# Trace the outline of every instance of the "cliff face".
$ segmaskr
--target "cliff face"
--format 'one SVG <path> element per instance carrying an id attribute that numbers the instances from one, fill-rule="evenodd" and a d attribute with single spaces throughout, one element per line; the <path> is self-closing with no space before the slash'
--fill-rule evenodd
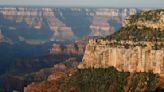
<path id="1" fill-rule="evenodd" d="M 63 44 L 53 44 L 53 46 L 50 50 L 50 53 L 53 54 L 64 54 L 62 53 L 66 54 L 81 55 L 83 55 L 85 50 L 86 42 L 86 40 L 80 40 L 78 41 L 74 42 L 76 43 L 65 44 L 61 45 Z"/>
<path id="2" fill-rule="evenodd" d="M 153 50 L 149 48 L 145 48 L 138 46 L 133 48 L 125 49 L 127 48 L 113 47 L 109 46 L 111 45 L 106 45 L 101 43 L 95 44 L 93 44 L 91 40 L 90 41 L 86 47 L 86 50 L 83 59 L 83 63 L 78 66 L 80 68 L 91 68 L 89 67 L 96 68 L 106 68 L 110 66 L 113 66 L 117 68 L 118 70 L 123 71 L 136 72 L 134 71 L 141 72 L 145 72 L 152 71 L 155 73 L 164 74 L 164 49 L 158 50 Z"/>
<path id="3" fill-rule="evenodd" d="M 127 17 L 127 16 L 136 14 L 138 12 L 137 9 L 131 8 L 132 9 L 128 9 L 124 8 L 126 9 L 99 9 L 95 10 L 91 25 L 90 26 L 91 31 L 90 35 L 95 36 L 106 36 L 113 33 L 115 31 L 119 29 L 122 25 L 123 20 Z"/>
<path id="4" fill-rule="evenodd" d="M 86 68 L 106 68 L 110 66 L 114 66 L 116 68 L 121 71 L 138 72 L 146 72 L 151 71 L 154 73 L 159 73 L 160 75 L 164 75 L 164 39 L 164 33 L 162 24 L 159 25 L 159 23 L 163 23 L 163 10 L 151 10 L 153 11 L 148 11 L 128 17 L 128 19 L 126 19 L 124 23 L 124 27 L 122 28 L 117 32 L 112 35 L 105 38 L 99 39 L 91 39 L 86 47 L 86 50 L 83 58 L 83 62 L 77 67 L 81 69 Z M 139 24 L 139 21 L 143 20 L 143 24 Z M 159 20 L 154 20 L 154 19 L 158 19 Z"/>

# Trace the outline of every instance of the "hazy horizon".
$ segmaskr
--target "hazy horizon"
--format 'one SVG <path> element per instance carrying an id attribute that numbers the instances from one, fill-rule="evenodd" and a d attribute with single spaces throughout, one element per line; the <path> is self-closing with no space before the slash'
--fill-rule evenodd
<path id="1" fill-rule="evenodd" d="M 22 1 L 18 0 L 1 0 L 0 3 L 1 6 L 48 6 L 53 7 L 51 6 L 56 7 L 132 7 L 141 8 L 139 7 L 147 8 L 145 7 L 150 8 L 164 8 L 164 3 L 163 3 L 164 1 L 162 0 L 134 0 L 136 1 L 132 0 L 113 0 L 115 1 L 111 0 L 20 0 Z"/>

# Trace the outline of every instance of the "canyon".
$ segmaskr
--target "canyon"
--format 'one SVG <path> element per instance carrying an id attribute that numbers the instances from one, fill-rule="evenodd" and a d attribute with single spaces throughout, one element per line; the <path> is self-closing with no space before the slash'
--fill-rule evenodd
<path id="1" fill-rule="evenodd" d="M 6 42 L 12 44 L 19 42 L 24 42 L 28 44 L 37 45 L 44 44 L 50 42 L 59 41 L 63 41 L 67 40 L 69 41 L 73 41 L 82 37 L 91 36 L 104 36 L 109 35 L 120 28 L 125 17 L 132 15 L 140 11 L 142 11 L 141 10 L 133 8 L 132 9 L 124 8 L 120 9 L 114 8 L 115 9 L 106 8 L 102 8 L 98 9 L 94 8 L 51 8 L 19 7 L 0 7 L 0 17 L 1 15 L 0 21 L 1 21 L 0 25 L 1 33 L 4 37 L 4 40 L 0 42 Z M 36 35 L 37 36 L 32 36 L 32 35 Z M 12 33 L 12 35 L 8 34 Z"/>
<path id="2" fill-rule="evenodd" d="M 162 13 L 164 10 L 150 10 L 133 15 L 129 16 L 124 22 L 123 26 L 121 29 L 109 36 L 97 38 L 91 38 L 87 43 L 82 61 L 73 68 L 69 68 L 68 71 L 60 72 L 55 73 L 50 75 L 47 80 L 37 83 L 33 83 L 24 88 L 24 92 L 38 92 L 42 91 L 59 92 L 106 92 L 110 91 L 115 92 L 147 92 L 163 91 L 164 65 L 164 33 L 163 27 L 162 25 L 164 23 L 163 18 L 160 18 Z M 62 64 L 54 65 L 54 68 L 61 70 L 61 71 L 66 70 L 66 66 Z M 55 44 L 52 51 L 57 53 L 61 52 L 61 49 L 57 49 L 61 46 Z M 141 18 L 143 24 L 138 23 L 139 19 Z M 162 24 L 158 26 L 159 20 Z M 159 18 L 154 21 L 154 20 L 157 16 Z M 148 23 L 152 23 L 148 25 L 144 25 Z M 74 46 L 72 44 L 71 48 Z"/>
<path id="3" fill-rule="evenodd" d="M 47 7 L 49 8 L 43 7 L 17 7 L 5 6 L 1 6 L 0 9 L 0 57 L 1 55 L 0 61 L 1 61 L 0 65 L 5 66 L 0 68 L 0 70 L 6 72 L 9 66 L 12 66 L 11 62 L 15 62 L 19 59 L 23 57 L 37 57 L 45 55 L 66 53 L 67 54 L 83 54 L 85 47 L 86 43 L 84 41 L 80 42 L 76 42 L 79 40 L 84 39 L 88 37 L 109 35 L 116 31 L 117 29 L 121 27 L 122 23 L 126 16 L 139 12 L 143 9 L 129 8 L 59 8 Z"/>
<path id="4" fill-rule="evenodd" d="M 75 67 L 70 71 L 76 71 L 76 67 L 81 60 L 82 62 L 82 56 L 87 57 L 84 53 L 86 49 L 90 48 L 87 44 L 89 39 L 103 37 L 113 34 L 119 30 L 124 23 L 124 21 L 127 16 L 134 15 L 142 11 L 148 11 L 144 9 L 130 8 L 63 8 L 57 8 L 51 7 L 47 8 L 43 7 L 5 7 L 1 6 L 0 9 L 0 62 L 0 91 L 6 92 L 10 92 L 13 90 L 22 92 L 24 87 L 31 83 L 45 81 L 49 80 L 50 81 L 58 80 L 65 72 L 63 74 L 63 70 L 67 72 L 68 68 L 73 68 L 69 67 L 72 65 Z M 119 53 L 130 53 L 125 50 L 127 49 L 122 49 Z M 97 42 L 95 46 L 99 46 L 96 48 L 102 49 Z M 134 50 L 143 50 L 142 48 L 138 47 Z M 105 61 L 104 56 L 101 55 L 103 62 Z M 132 71 L 136 70 L 129 66 L 129 68 Z M 55 70 L 60 70 L 55 68 L 61 68 L 61 71 L 59 72 Z M 103 45 L 106 50 L 109 49 L 104 45 Z M 156 72 L 160 72 L 162 71 L 157 69 Z M 151 51 L 150 55 L 154 53 L 154 51 Z M 122 41 L 122 43 L 126 43 L 126 41 Z M 146 53 L 150 53 L 146 49 Z M 92 55 L 94 52 L 88 55 L 88 56 Z M 123 67 L 123 64 L 118 68 Z M 19 84 L 17 87 L 15 83 Z M 74 73 L 71 72 L 70 76 Z M 92 43 L 90 39 L 89 43 Z M 114 50 L 117 52 L 120 50 Z M 123 37 L 121 36 L 115 36 L 118 37 Z M 162 52 L 158 55 L 163 54 Z M 62 64 L 57 65 L 61 62 Z M 157 63 L 156 66 L 158 65 L 160 63 Z M 128 50 L 133 50 L 132 48 Z M 67 68 L 64 66 L 69 66 Z M 155 68 L 155 66 L 151 67 Z M 97 59 L 98 58 L 92 57 Z"/>

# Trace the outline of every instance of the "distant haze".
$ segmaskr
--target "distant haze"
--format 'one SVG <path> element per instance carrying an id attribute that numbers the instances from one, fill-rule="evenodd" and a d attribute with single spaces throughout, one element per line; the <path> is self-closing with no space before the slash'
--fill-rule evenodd
<path id="1" fill-rule="evenodd" d="M 69 7 L 153 7 L 164 8 L 164 0 L 0 0 L 0 5 L 18 5 L 25 6 L 23 5 L 28 6 L 52 6 L 56 7 L 54 6 Z"/>

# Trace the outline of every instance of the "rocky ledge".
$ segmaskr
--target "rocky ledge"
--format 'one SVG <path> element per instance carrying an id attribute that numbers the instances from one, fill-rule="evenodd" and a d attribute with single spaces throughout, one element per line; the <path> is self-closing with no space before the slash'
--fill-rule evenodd
<path id="1" fill-rule="evenodd" d="M 87 68 L 106 68 L 112 66 L 113 66 L 118 69 L 117 70 L 121 71 L 136 72 L 147 72 L 151 71 L 151 72 L 160 74 L 162 77 L 164 74 L 164 39 L 164 30 L 163 32 L 164 27 L 157 24 L 163 22 L 164 10 L 153 10 L 149 11 L 143 12 L 142 13 L 130 16 L 127 20 L 126 18 L 124 26 L 117 32 L 112 35 L 105 38 L 95 39 L 91 39 L 88 44 L 87 44 L 82 63 L 80 64 L 79 64 L 78 68 L 82 69 Z M 146 24 L 140 25 L 138 24 L 142 19 L 142 23 L 147 23 L 151 22 L 151 26 Z M 156 19 L 158 20 L 153 20 Z"/>

